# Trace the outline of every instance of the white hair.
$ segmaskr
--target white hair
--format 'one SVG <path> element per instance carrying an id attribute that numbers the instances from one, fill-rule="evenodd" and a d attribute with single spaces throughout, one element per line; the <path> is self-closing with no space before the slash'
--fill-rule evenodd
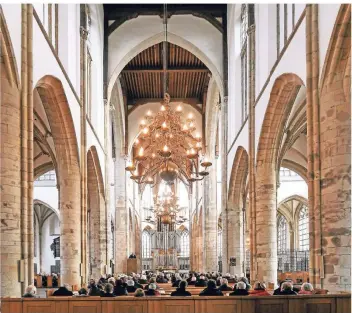
<path id="1" fill-rule="evenodd" d="M 301 287 L 301 290 L 304 291 L 313 291 L 314 289 L 312 284 L 305 282 L 307 283 L 303 283 Z"/>
<path id="2" fill-rule="evenodd" d="M 110 277 L 108 280 L 108 283 L 112 283 L 114 286 L 115 282 L 115 278 L 114 277 Z"/>
<path id="3" fill-rule="evenodd" d="M 156 288 L 156 284 L 152 283 L 150 284 L 149 285 L 149 289 L 155 290 Z"/>
<path id="4" fill-rule="evenodd" d="M 243 282 L 241 281 L 237 283 L 237 289 L 246 289 L 246 284 Z"/>
<path id="5" fill-rule="evenodd" d="M 34 285 L 30 285 L 26 288 L 25 292 L 28 294 L 30 294 L 35 295 L 37 290 L 35 286 Z"/>
<path id="6" fill-rule="evenodd" d="M 127 283 L 128 286 L 134 286 L 134 284 L 135 284 L 133 280 L 128 280 Z"/>
<path id="7" fill-rule="evenodd" d="M 65 289 L 71 290 L 72 287 L 67 283 L 66 283 L 62 285 L 64 286 L 63 287 L 67 288 Z"/>
<path id="8" fill-rule="evenodd" d="M 293 290 L 293 286 L 291 282 L 284 282 L 281 287 L 281 291 L 288 290 Z"/>

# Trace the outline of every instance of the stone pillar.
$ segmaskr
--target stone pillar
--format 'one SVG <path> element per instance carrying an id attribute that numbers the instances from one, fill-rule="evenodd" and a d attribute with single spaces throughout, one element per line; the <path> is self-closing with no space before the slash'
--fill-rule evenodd
<path id="1" fill-rule="evenodd" d="M 205 215 L 204 239 L 205 245 L 204 250 L 205 254 L 204 258 L 205 262 L 205 268 L 204 268 L 206 272 L 210 271 L 210 272 L 218 270 L 217 241 L 217 227 L 218 221 L 217 217 L 216 202 L 217 199 L 216 194 L 216 169 L 214 165 L 209 169 L 209 175 L 205 177 L 204 182 Z"/>
<path id="2" fill-rule="evenodd" d="M 0 153 L 1 205 L 1 233 L 0 240 L 1 246 L 0 253 L 1 257 L 0 268 L 0 278 L 1 286 L 0 293 L 1 297 L 8 296 L 21 297 L 21 284 L 18 279 L 17 262 L 22 259 L 21 252 L 21 149 L 21 101 L 18 78 L 14 65 L 15 59 L 11 52 L 11 43 L 6 36 L 4 27 L 7 27 L 1 13 L 1 30 L 0 69 L 1 86 L 0 91 L 0 119 L 1 123 L 0 142 Z M 25 20 L 22 20 L 22 30 L 25 26 Z M 23 10 L 27 7 L 24 3 Z"/>
<path id="3" fill-rule="evenodd" d="M 233 275 L 237 274 L 238 275 L 244 275 L 243 270 L 244 253 L 243 238 L 243 226 L 242 209 L 238 207 L 233 207 L 232 203 L 228 203 L 228 207 L 227 216 L 228 220 L 227 225 L 228 230 L 227 245 L 228 258 L 227 261 L 229 265 L 229 258 L 236 258 L 236 265 L 232 266 L 228 265 L 228 269 L 226 271 Z M 223 247 L 223 249 L 227 247 Z"/>
<path id="4" fill-rule="evenodd" d="M 115 240 L 116 244 L 115 255 L 115 274 L 122 273 L 127 273 L 128 244 L 128 240 L 127 233 L 129 225 L 128 224 L 128 214 L 126 202 L 127 201 L 126 188 L 126 184 L 125 161 L 122 156 L 117 156 L 115 163 L 115 202 L 116 200 L 115 209 Z"/>
<path id="5" fill-rule="evenodd" d="M 28 204 L 28 222 L 27 226 L 28 240 L 28 285 L 34 284 L 34 222 L 33 220 L 34 216 L 33 199 L 34 161 L 33 156 L 34 124 L 34 120 L 33 116 L 34 112 L 33 103 L 33 5 L 28 5 L 28 20 L 27 35 L 28 33 L 27 42 L 27 65 L 28 69 L 27 76 L 28 92 L 27 96 L 28 124 L 28 144 L 27 148 L 28 152 L 28 170 L 27 174 L 28 184 L 27 192 Z"/>
<path id="6" fill-rule="evenodd" d="M 87 158 L 86 153 L 87 149 L 86 136 L 86 112 L 87 102 L 86 104 L 88 90 L 86 90 L 87 82 L 86 84 L 87 52 L 87 44 L 88 30 L 87 11 L 86 4 L 81 4 L 80 7 L 80 99 L 81 103 L 80 116 L 80 128 L 81 132 L 80 153 L 81 183 L 81 234 L 82 238 L 81 245 L 81 271 L 80 275 L 82 275 L 81 284 L 87 283 L 88 277 L 88 263 L 87 258 L 88 254 L 87 245 L 87 194 Z"/>
<path id="7" fill-rule="evenodd" d="M 258 162 L 256 176 L 256 214 L 255 223 L 256 246 L 257 278 L 267 284 L 272 283 L 277 284 L 277 235 L 276 212 L 277 208 L 276 197 L 276 177 L 275 164 L 262 162 Z"/>
<path id="8" fill-rule="evenodd" d="M 320 90 L 320 101 L 313 102 L 314 170 L 315 195 L 317 187 L 321 187 L 319 202 L 314 203 L 316 234 L 320 229 L 321 237 L 315 238 L 315 251 L 318 252 L 318 243 L 322 245 L 321 251 L 320 286 L 331 291 L 350 291 L 351 287 L 351 4 L 341 4 L 328 50 L 321 82 L 319 82 Z M 312 23 L 318 24 L 318 4 L 307 6 L 308 12 L 312 11 Z M 313 63 L 317 68 L 312 71 L 312 80 L 319 75 L 319 63 L 314 63 L 315 46 L 312 45 L 311 57 Z M 318 92 L 318 84 L 312 84 L 313 98 Z M 312 33 L 315 43 L 318 36 L 317 31 Z M 317 160 L 317 152 L 320 152 L 319 164 Z M 319 286 L 319 280 L 316 278 L 316 286 Z"/>
<path id="9" fill-rule="evenodd" d="M 250 4 L 248 7 L 249 26 L 248 31 L 249 63 L 249 108 L 248 117 L 249 139 L 248 138 L 249 145 L 248 154 L 249 158 L 248 162 L 249 184 L 249 218 L 251 222 L 249 231 L 250 235 L 250 280 L 253 284 L 257 277 L 257 269 L 256 250 L 257 246 L 256 239 L 256 187 L 255 158 L 256 149 L 255 148 L 255 77 L 256 61 L 255 48 L 255 30 L 254 9 L 254 5 Z"/>

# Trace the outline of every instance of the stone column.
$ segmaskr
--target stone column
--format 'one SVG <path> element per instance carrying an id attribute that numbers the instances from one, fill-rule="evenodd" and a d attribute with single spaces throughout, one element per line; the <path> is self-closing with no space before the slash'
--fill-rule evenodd
<path id="1" fill-rule="evenodd" d="M 314 202 L 316 244 L 315 249 L 316 254 L 321 243 L 321 251 L 320 286 L 331 291 L 350 291 L 351 287 L 351 4 L 342 4 L 338 13 L 324 66 L 321 83 L 314 83 L 315 78 L 319 76 L 319 64 L 314 57 L 318 52 L 315 48 L 318 43 L 318 31 L 313 32 L 311 56 L 307 54 L 307 58 L 311 57 L 314 66 L 312 72 L 312 96 L 315 97 L 318 92 L 317 86 L 321 86 L 319 101 L 313 101 L 313 126 L 314 170 L 315 196 L 320 185 L 320 199 Z M 312 23 L 318 24 L 318 4 L 307 6 L 308 12 L 312 12 Z M 315 282 L 319 288 L 319 278 Z M 321 234 L 319 239 L 318 234 L 319 229 Z"/>
<path id="2" fill-rule="evenodd" d="M 248 117 L 249 139 L 248 138 L 249 145 L 248 154 L 249 158 L 248 162 L 249 184 L 249 218 L 251 222 L 249 231 L 250 235 L 250 279 L 252 285 L 257 278 L 257 270 L 256 249 L 257 245 L 256 240 L 256 188 L 255 159 L 256 150 L 255 145 L 255 67 L 255 30 L 254 9 L 254 5 L 248 5 L 248 11 L 249 23 L 248 36 L 249 58 L 249 108 Z"/>
<path id="3" fill-rule="evenodd" d="M 115 240 L 116 244 L 115 255 L 115 274 L 127 272 L 128 243 L 127 231 L 129 226 L 128 223 L 128 214 L 126 202 L 127 201 L 126 188 L 126 184 L 125 161 L 122 156 L 117 156 L 115 163 L 115 227 Z"/>
<path id="4" fill-rule="evenodd" d="M 214 165 L 209 169 L 209 175 L 204 178 L 204 183 L 205 215 L 205 222 L 204 233 L 205 245 L 204 250 L 205 254 L 204 258 L 205 262 L 205 271 L 207 272 L 218 271 L 217 241 L 217 226 L 218 222 L 217 218 L 216 201 L 217 200 L 216 193 L 216 169 Z"/>
<path id="5" fill-rule="evenodd" d="M 255 220 L 256 249 L 257 273 L 257 279 L 263 281 L 267 284 L 272 283 L 277 284 L 277 236 L 276 213 L 277 208 L 276 197 L 276 177 L 275 164 L 262 162 L 257 164 L 256 181 L 256 216 Z"/>
<path id="6" fill-rule="evenodd" d="M 17 262 L 22 259 L 21 252 L 21 149 L 21 100 L 19 86 L 19 82 L 12 62 L 16 62 L 14 57 L 11 53 L 11 48 L 9 39 L 5 37 L 5 21 L 1 18 L 1 30 L 0 69 L 1 86 L 0 91 L 0 119 L 1 123 L 0 142 L 0 153 L 1 205 L 1 231 L 0 242 L 1 246 L 0 253 L 1 258 L 0 267 L 0 281 L 1 285 L 0 296 L 11 296 L 20 297 L 22 292 L 21 289 L 21 284 L 18 279 Z M 26 10 L 26 3 L 22 8 L 24 17 Z M 22 20 L 22 29 L 25 29 L 25 20 Z"/>
<path id="7" fill-rule="evenodd" d="M 28 144 L 27 148 L 28 152 L 28 170 L 27 174 L 28 184 L 27 194 L 28 202 L 28 222 L 27 226 L 28 240 L 28 284 L 34 284 L 34 223 L 33 219 L 34 217 L 33 198 L 34 162 L 33 157 L 34 121 L 33 115 L 34 110 L 33 105 L 33 5 L 28 5 L 28 20 L 27 35 L 28 33 L 27 42 L 27 65 L 28 69 L 27 76 L 28 92 L 27 96 L 28 124 Z"/>
<path id="8" fill-rule="evenodd" d="M 87 44 L 88 30 L 87 11 L 86 4 L 81 4 L 80 7 L 80 99 L 81 103 L 80 116 L 80 128 L 81 132 L 80 153 L 81 183 L 81 238 L 82 236 L 81 245 L 81 284 L 87 283 L 88 275 L 89 274 L 87 257 L 88 255 L 87 244 L 87 179 L 87 158 L 86 151 L 87 153 L 86 132 L 86 110 L 87 102 L 86 104 L 88 90 L 86 90 L 87 82 L 86 84 L 87 52 Z"/>

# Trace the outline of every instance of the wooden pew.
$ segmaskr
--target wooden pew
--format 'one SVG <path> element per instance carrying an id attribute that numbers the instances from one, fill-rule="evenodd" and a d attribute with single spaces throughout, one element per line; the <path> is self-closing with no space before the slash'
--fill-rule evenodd
<path id="1" fill-rule="evenodd" d="M 261 297 L 250 296 L 242 297 L 201 297 L 197 296 L 185 297 L 170 297 L 166 296 L 137 298 L 129 296 L 111 298 L 89 297 L 54 297 L 46 299 L 28 298 L 1 298 L 2 313 L 80 313 L 84 312 L 97 313 L 120 313 L 131 312 L 154 313 L 220 313 L 262 313 L 266 312 L 285 313 L 310 313 L 314 312 L 325 313 L 347 313 L 351 312 L 351 294 L 323 295 L 281 296 Z"/>

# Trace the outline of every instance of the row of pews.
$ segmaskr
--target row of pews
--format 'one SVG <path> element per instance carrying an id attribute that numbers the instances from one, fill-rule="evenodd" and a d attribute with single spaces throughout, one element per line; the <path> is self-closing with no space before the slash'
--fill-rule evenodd
<path id="1" fill-rule="evenodd" d="M 45 299 L 25 298 L 1 298 L 1 313 L 125 313 L 129 312 L 140 313 L 267 313 L 271 312 L 278 313 L 347 313 L 351 312 L 351 294 L 335 294 L 337 295 L 291 296 L 251 297 L 253 296 L 239 297 L 201 297 L 197 296 L 185 297 L 172 297 L 166 296 L 137 298 L 128 296 L 112 298 L 88 297 L 53 297 Z"/>
<path id="2" fill-rule="evenodd" d="M 141 313 L 240 313 L 346 313 L 351 312 L 351 294 L 323 294 L 311 295 L 257 297 L 253 296 L 239 297 L 226 296 L 222 297 L 199 297 L 198 295 L 205 288 L 190 286 L 186 289 L 191 292 L 192 297 L 170 297 L 170 293 L 176 289 L 169 284 L 158 284 L 163 295 L 158 296 L 138 298 L 134 297 L 134 292 L 127 296 L 111 298 L 89 297 L 55 297 L 51 296 L 54 289 L 47 290 L 47 298 L 1 298 L 1 313 L 124 313 L 128 312 Z M 78 290 L 78 286 L 74 286 L 74 290 Z M 231 291 L 222 293 L 228 295 Z"/>

